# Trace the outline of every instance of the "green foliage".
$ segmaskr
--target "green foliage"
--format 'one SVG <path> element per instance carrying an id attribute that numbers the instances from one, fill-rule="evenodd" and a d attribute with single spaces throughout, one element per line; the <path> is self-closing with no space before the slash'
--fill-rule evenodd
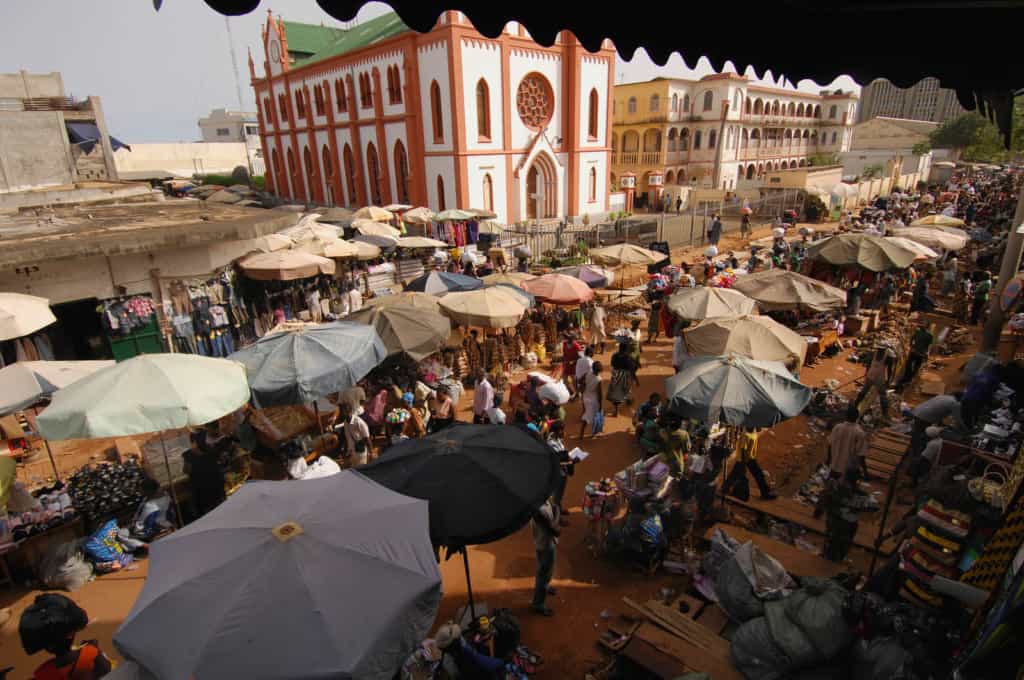
<path id="1" fill-rule="evenodd" d="M 931 143 L 927 140 L 915 144 L 912 148 L 912 152 L 916 155 L 923 155 L 931 151 Z"/>
<path id="2" fill-rule="evenodd" d="M 870 179 L 880 177 L 885 171 L 883 164 L 874 164 L 864 168 L 860 176 L 865 179 Z"/>
<path id="3" fill-rule="evenodd" d="M 808 165 L 820 167 L 823 166 L 840 165 L 840 160 L 837 153 L 818 153 L 808 157 Z"/>
<path id="4" fill-rule="evenodd" d="M 974 143 L 982 129 L 987 125 L 987 121 L 981 116 L 975 112 L 969 112 L 958 117 L 947 121 L 929 134 L 929 142 L 933 148 L 964 149 Z"/>
<path id="5" fill-rule="evenodd" d="M 232 175 L 214 174 L 201 175 L 199 174 L 194 174 L 193 179 L 207 185 L 230 186 L 240 183 L 233 180 Z M 252 188 L 262 191 L 266 189 L 265 177 L 261 175 L 255 175 L 250 178 L 249 184 Z"/>

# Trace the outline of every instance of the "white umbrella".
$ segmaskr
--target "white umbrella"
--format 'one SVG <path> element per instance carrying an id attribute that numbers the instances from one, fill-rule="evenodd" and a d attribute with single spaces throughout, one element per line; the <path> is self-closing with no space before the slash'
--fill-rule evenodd
<path id="1" fill-rule="evenodd" d="M 57 321 L 51 310 L 49 300 L 45 298 L 23 294 L 2 292 L 0 296 L 0 340 L 9 340 L 29 335 Z"/>
<path id="2" fill-rule="evenodd" d="M 365 235 L 381 235 L 397 238 L 401 235 L 401 231 L 389 225 L 366 219 L 355 219 L 352 223 L 352 228 L 358 232 Z"/>
<path id="3" fill-rule="evenodd" d="M 115 361 L 28 361 L 15 363 L 0 369 L 0 414 L 5 414 L 25 408 L 99 370 L 115 365 Z"/>
<path id="4" fill-rule="evenodd" d="M 425 237 L 413 236 L 411 237 L 402 237 L 397 240 L 397 247 L 413 249 L 426 248 L 445 248 L 449 245 L 442 241 Z"/>
<path id="5" fill-rule="evenodd" d="M 367 206 L 357 210 L 354 216 L 357 219 L 364 219 L 378 222 L 391 220 L 393 216 L 389 210 L 376 206 Z"/>
<path id="6" fill-rule="evenodd" d="M 398 243 L 399 238 L 383 234 L 368 234 L 360 233 L 353 236 L 353 241 L 367 243 L 382 248 L 394 248 Z"/>
<path id="7" fill-rule="evenodd" d="M 969 239 L 949 232 L 944 229 L 925 227 L 910 227 L 893 230 L 895 235 L 906 238 L 932 248 L 941 248 L 947 250 L 959 250 L 966 247 Z"/>
<path id="8" fill-rule="evenodd" d="M 885 238 L 913 251 L 918 254 L 918 259 L 931 259 L 938 258 L 939 254 L 927 246 L 911 239 L 899 236 L 885 237 Z"/>

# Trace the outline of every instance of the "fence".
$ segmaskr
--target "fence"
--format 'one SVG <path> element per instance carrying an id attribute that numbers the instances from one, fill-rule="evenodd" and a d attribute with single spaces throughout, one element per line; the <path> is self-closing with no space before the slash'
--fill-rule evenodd
<path id="1" fill-rule="evenodd" d="M 579 225 L 571 224 L 563 227 L 560 223 L 542 223 L 537 225 L 519 226 L 511 226 L 505 231 L 503 242 L 514 247 L 526 245 L 535 257 L 541 257 L 546 251 L 566 249 L 580 241 L 586 243 L 588 247 L 597 247 L 600 230 L 599 224 L 587 225 Z"/>
<path id="2" fill-rule="evenodd" d="M 773 191 L 759 198 L 745 200 L 735 197 L 730 200 L 705 200 L 697 199 L 690 201 L 687 209 L 678 215 L 666 216 L 662 231 L 664 239 L 669 241 L 671 246 L 696 246 L 705 244 L 707 229 L 711 222 L 713 215 L 718 214 L 722 223 L 723 233 L 738 232 L 740 228 L 744 206 L 751 210 L 751 230 L 771 225 L 779 220 L 787 210 L 793 209 L 799 214 L 803 213 L 806 192 L 796 189 L 787 189 L 779 191 Z"/>

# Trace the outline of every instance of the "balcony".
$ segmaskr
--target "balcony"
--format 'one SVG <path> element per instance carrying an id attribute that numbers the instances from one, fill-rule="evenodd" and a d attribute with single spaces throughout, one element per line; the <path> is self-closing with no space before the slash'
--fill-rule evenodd
<path id="1" fill-rule="evenodd" d="M 647 152 L 633 151 L 625 151 L 621 152 L 613 152 L 611 160 L 613 165 L 632 166 L 642 165 L 663 166 L 666 161 L 666 154 L 662 151 Z"/>

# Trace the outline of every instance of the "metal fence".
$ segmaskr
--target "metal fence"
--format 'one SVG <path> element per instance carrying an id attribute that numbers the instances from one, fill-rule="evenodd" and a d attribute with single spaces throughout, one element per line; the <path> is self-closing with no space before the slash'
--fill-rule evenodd
<path id="1" fill-rule="evenodd" d="M 736 232 L 740 230 L 744 208 L 750 208 L 751 230 L 766 227 L 780 220 L 787 210 L 795 210 L 799 215 L 804 211 L 805 193 L 797 189 L 784 189 L 770 192 L 759 198 L 745 200 L 736 197 L 727 201 L 691 201 L 689 207 L 678 214 L 661 215 L 664 224 L 661 229 L 664 239 L 669 241 L 672 246 L 696 246 L 705 244 L 707 230 L 713 215 L 718 214 L 723 226 L 723 233 Z"/>

